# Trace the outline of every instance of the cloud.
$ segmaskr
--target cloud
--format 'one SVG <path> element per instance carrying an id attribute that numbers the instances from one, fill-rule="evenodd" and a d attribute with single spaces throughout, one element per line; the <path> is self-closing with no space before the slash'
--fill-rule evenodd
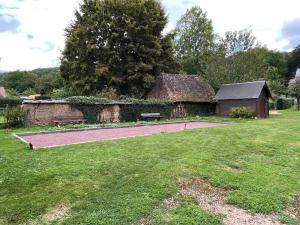
<path id="1" fill-rule="evenodd" d="M 283 48 L 287 49 L 294 48 L 300 44 L 300 17 L 295 19 L 284 23 L 282 29 L 281 28 L 282 35 L 282 39 L 290 41 L 289 42 L 289 44 L 288 44 Z"/>
<path id="2" fill-rule="evenodd" d="M 20 21 L 18 20 L 16 16 L 11 15 L 7 14 L 0 14 L 0 32 L 13 32 L 13 33 L 17 32 L 20 25 Z"/>
<path id="3" fill-rule="evenodd" d="M 59 58 L 64 47 L 65 38 L 64 35 L 64 30 L 74 18 L 74 11 L 82 0 L 0 0 L 0 57 L 2 60 L 0 63 L 0 70 L 33 69 L 39 67 L 59 66 Z M 298 22 L 300 2 L 299 0 L 272 1 L 251 0 L 253 1 L 229 0 L 224 1 L 216 0 L 161 0 L 169 19 L 166 31 L 173 29 L 177 21 L 187 10 L 193 6 L 200 6 L 202 10 L 207 12 L 207 17 L 213 21 L 214 31 L 222 36 L 225 31 L 238 30 L 251 26 L 254 34 L 258 40 L 267 45 L 271 49 L 285 50 L 300 43 L 296 28 L 300 26 Z M 27 35 L 32 35 L 33 39 Z"/>

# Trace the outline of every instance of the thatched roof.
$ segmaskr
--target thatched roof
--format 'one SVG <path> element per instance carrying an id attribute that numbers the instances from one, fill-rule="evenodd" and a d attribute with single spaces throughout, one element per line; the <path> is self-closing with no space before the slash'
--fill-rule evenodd
<path id="1" fill-rule="evenodd" d="M 4 88 L 5 87 L 0 87 L 0 97 L 6 97 L 6 92 Z"/>
<path id="2" fill-rule="evenodd" d="M 217 94 L 215 98 L 217 100 L 226 100 L 247 99 L 258 99 L 263 89 L 265 89 L 268 96 L 268 97 L 272 97 L 269 89 L 266 83 L 266 81 L 253 81 L 255 82 L 236 83 L 230 84 L 226 84 L 222 85 Z"/>
<path id="3" fill-rule="evenodd" d="M 158 77 L 155 85 L 152 89 L 147 96 L 147 99 L 159 99 L 163 100 L 166 99 L 170 100 L 174 102 L 213 102 L 215 94 L 214 89 L 199 76 L 197 75 L 190 75 L 168 74 L 163 74 Z"/>

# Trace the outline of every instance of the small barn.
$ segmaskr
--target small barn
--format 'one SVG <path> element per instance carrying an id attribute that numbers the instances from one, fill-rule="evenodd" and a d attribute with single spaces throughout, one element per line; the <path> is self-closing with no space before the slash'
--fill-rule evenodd
<path id="1" fill-rule="evenodd" d="M 258 118 L 265 118 L 269 117 L 269 98 L 272 97 L 269 89 L 265 81 L 253 81 L 255 82 L 238 83 L 228 84 L 222 85 L 217 94 L 215 98 L 217 102 L 216 114 L 220 116 L 228 116 L 231 108 L 236 107 L 245 107 L 255 112 Z"/>
<path id="2" fill-rule="evenodd" d="M 6 97 L 6 93 L 5 88 L 0 86 L 0 97 Z"/>
<path id="3" fill-rule="evenodd" d="M 158 99 L 162 100 L 167 99 L 173 102 L 192 102 L 197 103 L 195 102 L 209 103 L 214 101 L 215 92 L 213 88 L 198 75 L 191 75 L 169 74 L 163 74 L 158 77 L 155 85 L 151 91 L 147 94 L 147 99 Z"/>

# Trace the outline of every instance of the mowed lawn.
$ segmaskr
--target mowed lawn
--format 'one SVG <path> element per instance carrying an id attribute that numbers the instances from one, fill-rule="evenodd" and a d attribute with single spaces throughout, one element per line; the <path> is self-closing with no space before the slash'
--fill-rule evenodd
<path id="1" fill-rule="evenodd" d="M 229 196 L 230 203 L 253 212 L 268 213 L 283 211 L 286 205 L 292 202 L 294 195 L 300 192 L 300 112 L 290 110 L 266 120 L 240 121 L 228 126 L 205 129 L 189 130 L 177 133 L 164 133 L 152 136 L 100 142 L 49 149 L 38 150 L 31 152 L 21 143 L 5 130 L 0 130 L 0 224 L 43 224 L 37 220 L 57 224 L 132 224 L 144 217 L 153 215 L 154 210 L 160 207 L 162 200 L 177 194 L 176 180 L 178 177 L 207 179 L 212 184 L 232 191 Z M 169 212 L 164 224 L 219 224 L 221 219 L 208 213 L 201 209 L 191 200 L 184 199 L 175 211 Z M 68 208 L 63 215 L 52 218 L 45 217 L 47 213 L 56 208 Z M 153 223 L 162 224 L 159 220 L 154 218 Z"/>

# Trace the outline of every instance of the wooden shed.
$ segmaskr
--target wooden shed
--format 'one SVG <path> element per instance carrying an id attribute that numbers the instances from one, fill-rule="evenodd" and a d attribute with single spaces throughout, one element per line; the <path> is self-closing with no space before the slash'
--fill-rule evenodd
<path id="1" fill-rule="evenodd" d="M 257 117 L 261 118 L 265 118 L 269 117 L 269 98 L 272 97 L 269 89 L 265 81 L 253 81 L 255 82 L 238 83 L 228 84 L 222 85 L 217 94 L 215 98 L 217 102 L 216 114 L 220 116 L 228 116 L 231 108 L 236 107 L 245 107 L 255 112 Z"/>

